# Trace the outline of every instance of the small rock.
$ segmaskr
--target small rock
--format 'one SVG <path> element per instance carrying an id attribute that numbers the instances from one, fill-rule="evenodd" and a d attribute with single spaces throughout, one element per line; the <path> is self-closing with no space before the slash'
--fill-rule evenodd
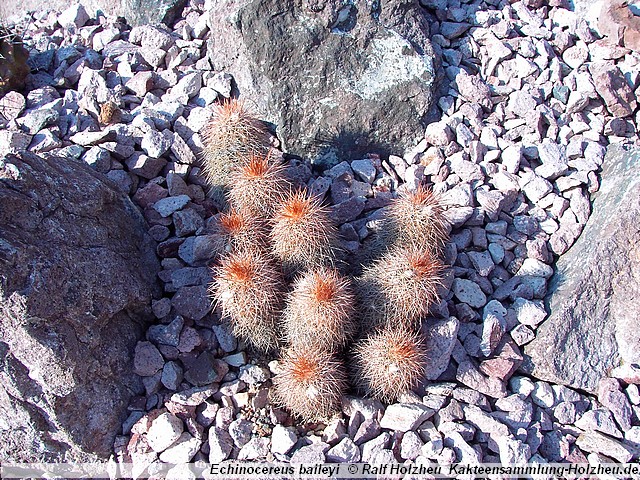
<path id="1" fill-rule="evenodd" d="M 375 179 L 377 172 L 374 164 L 372 160 L 368 159 L 364 159 L 360 160 L 355 160 L 351 162 L 351 167 L 356 176 L 364 182 L 371 184 Z"/>
<path id="2" fill-rule="evenodd" d="M 550 278 L 553 274 L 553 268 L 537 259 L 530 258 L 526 258 L 516 274 L 518 276 L 537 276 L 546 278 Z"/>
<path id="3" fill-rule="evenodd" d="M 186 380 L 195 386 L 202 386 L 221 381 L 228 371 L 229 368 L 227 364 L 221 360 L 217 359 L 208 351 L 203 351 L 193 363 L 193 365 L 186 371 L 184 376 Z"/>
<path id="4" fill-rule="evenodd" d="M 168 361 L 164 366 L 162 371 L 161 382 L 167 389 L 176 391 L 178 389 L 183 378 L 183 371 L 181 367 L 177 363 L 173 361 Z"/>
<path id="5" fill-rule="evenodd" d="M 184 432 L 173 445 L 160 454 L 159 458 L 161 462 L 172 464 L 181 464 L 189 462 L 193 458 L 200 448 L 200 443 L 197 438 L 195 438 L 188 433 Z"/>
<path id="6" fill-rule="evenodd" d="M 181 195 L 173 197 L 167 197 L 160 200 L 155 203 L 152 207 L 163 217 L 167 217 L 171 215 L 175 212 L 181 209 L 188 204 L 191 200 L 189 196 L 185 195 Z"/>
<path id="7" fill-rule="evenodd" d="M 528 462 L 531 455 L 530 447 L 520 440 L 507 436 L 502 436 L 495 439 L 499 449 L 500 461 L 503 465 L 526 465 Z"/>
<path id="8" fill-rule="evenodd" d="M 487 300 L 485 295 L 477 284 L 469 280 L 456 278 L 452 287 L 454 294 L 458 300 L 467 304 L 475 308 L 481 308 L 486 304 Z"/>
<path id="9" fill-rule="evenodd" d="M 254 424 L 242 418 L 232 421 L 229 427 L 229 433 L 235 444 L 239 448 L 241 448 L 251 440 L 252 431 Z"/>
<path id="10" fill-rule="evenodd" d="M 587 432 L 580 435 L 576 441 L 576 445 L 585 451 L 590 452 L 600 453 L 623 463 L 629 462 L 633 458 L 634 454 L 633 450 L 628 446 L 601 433 L 597 432 Z"/>
<path id="11" fill-rule="evenodd" d="M 62 12 L 58 17 L 57 22 L 64 28 L 68 28 L 72 27 L 79 28 L 84 26 L 90 18 L 85 9 L 83 5 L 79 3 L 75 3 Z"/>
<path id="12" fill-rule="evenodd" d="M 304 446 L 297 450 L 292 456 L 290 460 L 290 464 L 312 464 L 325 463 L 325 452 L 331 447 L 327 444 L 323 443 L 318 443 L 310 445 Z"/>
<path id="13" fill-rule="evenodd" d="M 453 133 L 447 124 L 442 121 L 438 122 L 434 122 L 428 125 L 425 132 L 425 140 L 432 145 L 438 146 L 442 147 L 448 145 L 453 139 Z"/>
<path id="14" fill-rule="evenodd" d="M 233 441 L 230 435 L 225 429 L 217 427 L 212 427 L 209 431 L 209 447 L 210 451 L 209 456 L 209 462 L 213 464 L 218 464 L 228 458 L 233 448 Z"/>
<path id="15" fill-rule="evenodd" d="M 243 381 L 249 385 L 262 384 L 270 378 L 269 372 L 267 369 L 260 367 L 256 365 L 246 365 L 240 367 L 238 378 Z"/>
<path id="16" fill-rule="evenodd" d="M 188 286 L 180 287 L 172 299 L 172 305 L 178 315 L 198 321 L 205 317 L 211 308 L 211 303 L 208 296 L 207 287 L 200 285 L 196 286 Z"/>
<path id="17" fill-rule="evenodd" d="M 151 342 L 138 342 L 135 349 L 134 360 L 134 372 L 141 376 L 151 376 L 164 367 L 164 359 L 156 347 Z"/>
<path id="18" fill-rule="evenodd" d="M 166 412 L 158 416 L 151 424 L 146 436 L 149 446 L 156 452 L 161 452 L 165 450 L 180 438 L 184 429 L 183 421 L 171 413 Z"/>
<path id="19" fill-rule="evenodd" d="M 380 422 L 380 427 L 404 432 L 412 430 L 416 428 L 424 421 L 431 417 L 435 412 L 422 404 L 394 404 L 388 406 Z"/>
<path id="20" fill-rule="evenodd" d="M 539 406 L 547 408 L 553 407 L 555 400 L 553 390 L 549 384 L 545 382 L 539 381 L 535 382 L 535 386 L 533 392 L 531 393 L 531 397 L 534 403 Z"/>
<path id="21" fill-rule="evenodd" d="M 274 426 L 271 438 L 271 452 L 286 455 L 297 442 L 297 436 L 291 427 L 288 428 L 281 425 Z"/>
<path id="22" fill-rule="evenodd" d="M 513 304 L 512 308 L 516 312 L 516 316 L 519 322 L 524 325 L 530 326 L 535 328 L 546 318 L 547 314 L 544 305 L 538 301 L 532 301 L 517 297 Z"/>
<path id="23" fill-rule="evenodd" d="M 173 139 L 173 135 L 167 135 L 162 132 L 162 133 L 155 130 L 150 130 L 143 135 L 141 145 L 142 150 L 150 157 L 158 158 L 165 154 L 171 147 Z"/>
<path id="24" fill-rule="evenodd" d="M 423 442 L 417 434 L 411 431 L 404 433 L 400 446 L 400 456 L 405 459 L 410 460 L 414 460 L 422 454 Z"/>
<path id="25" fill-rule="evenodd" d="M 326 462 L 345 463 L 355 463 L 360 461 L 361 457 L 360 451 L 354 442 L 349 437 L 345 437 L 335 446 L 330 449 L 326 454 Z"/>

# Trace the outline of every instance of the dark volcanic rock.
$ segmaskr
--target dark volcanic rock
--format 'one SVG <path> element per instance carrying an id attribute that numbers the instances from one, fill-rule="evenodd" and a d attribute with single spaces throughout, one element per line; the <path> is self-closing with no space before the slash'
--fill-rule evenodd
<path id="1" fill-rule="evenodd" d="M 581 236 L 571 249 L 558 260 L 556 273 L 551 282 L 549 301 L 551 316 L 539 327 L 536 339 L 524 348 L 527 355 L 525 369 L 541 379 L 595 392 L 600 379 L 621 364 L 640 364 L 640 150 L 626 150 L 613 143 L 605 158 L 600 191 L 596 194 L 592 214 Z"/>
<path id="2" fill-rule="evenodd" d="M 11 156 L 0 162 L 0 379 L 0 460 L 67 460 L 108 457 L 112 450 L 114 436 L 119 431 L 131 394 L 142 392 L 139 378 L 132 373 L 134 348 L 143 331 L 145 321 L 152 316 L 147 310 L 158 287 L 155 283 L 159 265 L 139 210 L 101 175 L 82 162 L 59 158 L 43 159 L 25 152 L 21 158 Z"/>
<path id="3" fill-rule="evenodd" d="M 416 0 L 372 2 L 358 0 L 346 5 L 336 0 L 321 1 L 265 0 L 243 1 L 223 0 L 211 12 L 211 42 L 208 49 L 214 69 L 227 71 L 233 74 L 241 95 L 251 98 L 268 120 L 277 124 L 279 134 L 287 151 L 311 157 L 315 164 L 330 165 L 347 157 L 355 158 L 369 151 L 386 153 L 408 147 L 423 131 L 423 120 L 431 102 L 434 79 L 434 53 L 428 38 L 429 32 L 426 15 Z"/>

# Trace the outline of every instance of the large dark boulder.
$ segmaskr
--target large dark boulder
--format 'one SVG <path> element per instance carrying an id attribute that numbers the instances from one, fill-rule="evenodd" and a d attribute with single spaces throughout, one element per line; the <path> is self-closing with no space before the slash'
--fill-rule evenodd
<path id="1" fill-rule="evenodd" d="M 275 123 L 286 151 L 310 157 L 314 163 L 332 164 L 339 159 L 354 158 L 373 150 L 381 153 L 400 152 L 423 134 L 424 121 L 432 100 L 434 83 L 434 54 L 429 39 L 429 29 L 426 15 L 417 0 L 384 0 L 377 2 L 362 0 L 347 3 L 337 0 L 221 0 L 211 11 L 210 23 L 212 32 L 208 50 L 214 69 L 227 71 L 234 76 L 241 98 L 246 97 L 266 119 Z"/>
<path id="2" fill-rule="evenodd" d="M 600 191 L 595 196 L 592 214 L 580 238 L 557 262 L 557 271 L 551 281 L 548 302 L 551 315 L 538 329 L 536 339 L 527 345 L 525 369 L 537 378 L 595 392 L 600 378 L 613 374 L 629 380 L 628 374 L 634 375 L 634 365 L 640 365 L 640 149 L 626 149 L 617 145 L 611 145 L 605 158 Z"/>
<path id="3" fill-rule="evenodd" d="M 152 296 L 157 294 L 156 276 L 159 269 L 153 242 L 147 235 L 144 221 L 135 206 L 102 176 L 80 162 L 59 158 L 44 159 L 25 152 L 21 157 L 8 157 L 0 162 L 0 460 L 74 460 L 109 456 L 132 394 L 141 394 L 140 379 L 132 373 L 134 346 L 143 333 Z"/>

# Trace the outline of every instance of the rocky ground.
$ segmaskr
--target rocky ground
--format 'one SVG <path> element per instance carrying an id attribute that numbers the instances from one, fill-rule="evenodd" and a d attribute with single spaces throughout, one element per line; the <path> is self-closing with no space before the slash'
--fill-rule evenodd
<path id="1" fill-rule="evenodd" d="M 560 2 L 541 7 L 534 2 L 424 0 L 424 8 L 439 21 L 431 23 L 434 48 L 441 52 L 444 93 L 437 102 L 440 120 L 430 124 L 416 148 L 381 161 L 375 154 L 316 173 L 305 161 L 290 160 L 290 172 L 327 200 L 342 234 L 344 250 L 356 254 L 377 225 L 381 210 L 398 191 L 426 182 L 443 195 L 453 232 L 445 253 L 449 269 L 443 299 L 423 325 L 432 354 L 427 382 L 394 406 L 352 395 L 344 397 L 341 412 L 325 424 L 300 425 L 270 401 L 270 381 L 278 363 L 249 353 L 226 329 L 208 298 L 210 246 L 207 227 L 217 208 L 208 198 L 197 160 L 203 144 L 198 132 L 211 117 L 211 105 L 231 95 L 231 75 L 211 70 L 206 54 L 208 4 L 192 0 L 172 28 L 130 27 L 114 18 L 91 19 L 81 7 L 59 13 L 42 11 L 21 19 L 33 73 L 26 93 L 9 92 L 0 102 L 0 154 L 27 148 L 38 154 L 80 158 L 110 179 L 142 209 L 163 264 L 159 277 L 165 293 L 150 305 L 157 320 L 135 349 L 135 370 L 143 379 L 145 394 L 134 398 L 114 446 L 115 458 L 122 461 L 179 463 L 194 460 L 218 462 L 228 459 L 305 463 L 322 462 L 589 462 L 629 461 L 640 456 L 640 393 L 637 386 L 603 379 L 595 396 L 519 374 L 523 346 L 535 339 L 537 326 L 548 316 L 543 301 L 556 259 L 576 241 L 591 213 L 590 195 L 599 189 L 599 173 L 608 143 L 639 143 L 637 100 L 640 82 L 640 53 L 610 44 Z"/>

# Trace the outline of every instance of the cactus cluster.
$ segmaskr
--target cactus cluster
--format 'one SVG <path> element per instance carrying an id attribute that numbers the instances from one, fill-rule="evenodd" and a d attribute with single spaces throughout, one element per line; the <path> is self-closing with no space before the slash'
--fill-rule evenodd
<path id="1" fill-rule="evenodd" d="M 350 376 L 354 385 L 368 395 L 390 402 L 414 388 L 424 376 L 426 353 L 420 330 L 421 321 L 438 300 L 443 264 L 439 258 L 449 233 L 438 198 L 425 187 L 401 196 L 387 208 L 381 231 L 374 240 L 378 258 L 354 278 L 345 274 L 336 258 L 339 242 L 339 233 L 321 199 L 312 196 L 304 189 L 295 189 L 287 178 L 284 166 L 272 161 L 269 155 L 266 131 L 239 101 L 232 100 L 219 107 L 218 114 L 206 128 L 203 172 L 216 195 L 223 191 L 225 210 L 214 219 L 211 226 L 224 254 L 214 268 L 211 295 L 235 334 L 257 349 L 266 352 L 280 351 L 279 373 L 273 379 L 275 397 L 284 407 L 305 421 L 315 421 L 325 418 L 338 409 Z"/>

